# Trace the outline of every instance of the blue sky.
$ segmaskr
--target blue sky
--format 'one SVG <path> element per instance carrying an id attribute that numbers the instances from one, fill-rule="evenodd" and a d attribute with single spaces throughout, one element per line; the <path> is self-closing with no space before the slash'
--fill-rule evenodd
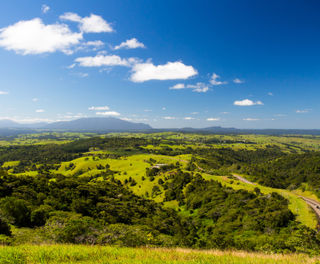
<path id="1" fill-rule="evenodd" d="M 200 127 L 217 126 L 247 128 L 319 128 L 320 94 L 320 1 L 247 1 L 243 0 L 199 1 L 158 0 L 110 1 L 20 1 L 12 0 L 1 3 L 0 17 L 0 117 L 22 122 L 33 122 L 65 120 L 96 116 L 111 116 L 128 120 L 147 123 L 154 127 Z"/>

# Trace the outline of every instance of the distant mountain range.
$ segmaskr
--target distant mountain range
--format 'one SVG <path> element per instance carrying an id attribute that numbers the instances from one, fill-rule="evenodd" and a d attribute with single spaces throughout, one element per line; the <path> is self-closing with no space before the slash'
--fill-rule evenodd
<path id="1" fill-rule="evenodd" d="M 0 120 L 0 135 L 10 134 L 10 131 L 14 130 L 13 134 L 30 132 L 34 130 L 46 130 L 51 131 L 55 130 L 66 131 L 103 132 L 121 132 L 128 131 L 126 132 L 134 131 L 153 132 L 170 131 L 196 133 L 229 134 L 263 134 L 272 135 L 297 134 L 320 135 L 320 129 L 248 129 L 226 128 L 218 126 L 203 128 L 195 128 L 189 127 L 177 129 L 178 128 L 170 129 L 153 129 L 150 125 L 142 123 L 136 123 L 110 117 L 94 117 L 90 118 L 84 118 L 68 121 L 64 121 L 49 123 L 43 123 L 23 124 L 6 119 Z"/>
<path id="2" fill-rule="evenodd" d="M 80 131 L 121 131 L 144 130 L 149 130 L 153 128 L 147 124 L 141 123 L 136 123 L 110 117 L 108 118 L 102 118 L 84 118 L 68 121 L 64 121 L 49 123 L 45 123 L 23 124 L 6 119 L 4 120 L 0 120 L 0 128 L 23 128 L 36 129 L 57 130 Z"/>

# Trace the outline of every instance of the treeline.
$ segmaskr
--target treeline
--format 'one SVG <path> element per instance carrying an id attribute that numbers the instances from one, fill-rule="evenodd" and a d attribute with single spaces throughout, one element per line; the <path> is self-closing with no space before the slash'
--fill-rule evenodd
<path id="1" fill-rule="evenodd" d="M 309 152 L 311 153 L 297 154 L 292 154 L 284 156 L 280 158 L 271 160 L 267 162 L 263 162 L 256 164 L 251 164 L 250 166 L 246 166 L 242 168 L 245 173 L 251 175 L 252 179 L 264 185 L 279 188 L 286 188 L 295 189 L 299 187 L 302 183 L 307 183 L 316 193 L 320 197 L 320 152 Z"/>
<path id="2" fill-rule="evenodd" d="M 121 150 L 126 151 L 130 154 L 130 150 L 134 150 L 144 151 L 141 147 L 150 144 L 158 144 L 159 142 L 155 140 L 136 138 L 124 138 L 108 137 L 104 138 L 100 137 L 92 137 L 92 138 L 76 140 L 72 142 L 64 144 L 29 145 L 18 146 L 0 147 L 0 165 L 7 161 L 20 161 L 21 164 L 28 167 L 34 163 L 39 164 L 57 164 L 65 161 L 69 161 L 81 156 L 85 152 L 96 149 L 120 152 Z"/>

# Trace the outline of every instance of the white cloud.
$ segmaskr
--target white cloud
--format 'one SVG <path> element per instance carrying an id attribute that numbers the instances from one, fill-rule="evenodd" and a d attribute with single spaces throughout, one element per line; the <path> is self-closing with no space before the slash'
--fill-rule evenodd
<path id="1" fill-rule="evenodd" d="M 33 98 L 32 101 L 35 102 L 39 101 L 39 99 L 37 98 Z"/>
<path id="2" fill-rule="evenodd" d="M 235 78 L 233 81 L 234 83 L 239 84 L 244 83 L 244 81 L 239 79 L 240 78 Z"/>
<path id="3" fill-rule="evenodd" d="M 0 95 L 7 95 L 9 93 L 5 91 L 0 91 Z"/>
<path id="4" fill-rule="evenodd" d="M 105 112 L 96 112 L 96 115 L 107 116 L 120 116 L 121 114 L 115 111 L 107 111 Z"/>
<path id="5" fill-rule="evenodd" d="M 84 45 L 89 46 L 100 47 L 104 45 L 104 44 L 105 43 L 100 40 L 96 40 L 94 41 L 89 41 L 85 43 L 84 44 Z"/>
<path id="6" fill-rule="evenodd" d="M 248 106 L 259 105 L 263 105 L 263 102 L 259 101 L 254 102 L 254 101 L 247 99 L 245 99 L 240 101 L 236 101 L 235 100 L 234 105 L 241 106 Z"/>
<path id="7" fill-rule="evenodd" d="M 207 121 L 220 121 L 220 118 L 207 118 Z"/>
<path id="8" fill-rule="evenodd" d="M 77 65 L 74 63 L 66 67 L 68 69 L 72 69 Z"/>
<path id="9" fill-rule="evenodd" d="M 50 7 L 48 5 L 44 4 L 43 4 L 41 8 L 42 13 L 45 14 L 50 10 Z"/>
<path id="10" fill-rule="evenodd" d="M 120 118 L 121 120 L 126 121 L 132 121 L 132 119 L 131 118 L 123 117 L 125 118 Z"/>
<path id="11" fill-rule="evenodd" d="M 89 74 L 87 73 L 78 72 L 80 73 L 76 73 L 75 75 L 81 78 L 85 78 L 89 76 Z"/>
<path id="12" fill-rule="evenodd" d="M 188 88 L 194 89 L 191 91 L 195 92 L 204 93 L 208 91 L 209 91 L 209 87 L 206 84 L 199 82 L 197 84 L 193 85 L 187 85 L 187 89 Z"/>
<path id="13" fill-rule="evenodd" d="M 151 80 L 166 80 L 183 79 L 187 79 L 198 74 L 197 70 L 192 67 L 193 66 L 188 66 L 179 61 L 174 62 L 168 62 L 163 65 L 157 65 L 157 66 L 150 62 L 142 63 L 135 64 L 132 69 L 133 73 L 131 76 L 131 80 L 134 82 L 143 82 Z"/>
<path id="14" fill-rule="evenodd" d="M 166 107 L 162 107 L 162 110 L 165 111 L 166 109 Z"/>
<path id="15" fill-rule="evenodd" d="M 92 106 L 88 108 L 88 110 L 93 111 L 103 111 L 111 109 L 107 106 Z"/>
<path id="16" fill-rule="evenodd" d="M 43 109 L 38 109 L 37 108 L 36 113 L 42 113 L 46 111 Z"/>
<path id="17" fill-rule="evenodd" d="M 215 86 L 224 85 L 222 84 L 226 84 L 228 83 L 224 81 L 220 81 L 216 80 L 220 78 L 220 76 L 215 73 L 213 73 L 211 77 L 210 83 Z"/>
<path id="18" fill-rule="evenodd" d="M 308 113 L 312 110 L 310 109 L 304 109 L 302 110 L 296 110 L 296 113 L 301 114 Z"/>
<path id="19" fill-rule="evenodd" d="M 60 19 L 79 23 L 79 28 L 82 32 L 89 33 L 114 32 L 112 31 L 114 31 L 110 24 L 100 16 L 93 14 L 92 14 L 88 17 L 82 17 L 75 13 L 68 12 L 60 16 Z"/>
<path id="20" fill-rule="evenodd" d="M 141 48 L 145 48 L 145 45 L 137 40 L 136 38 L 131 38 L 133 39 L 129 39 L 124 42 L 121 43 L 121 44 L 114 47 L 115 50 L 121 49 L 125 48 L 123 49 L 130 49 Z"/>
<path id="21" fill-rule="evenodd" d="M 229 112 L 221 112 L 221 114 L 229 114 Z"/>
<path id="22" fill-rule="evenodd" d="M 186 88 L 184 84 L 183 83 L 179 83 L 175 85 L 169 88 L 169 89 L 174 90 L 185 89 Z"/>
<path id="23" fill-rule="evenodd" d="M 195 115 L 199 114 L 199 112 L 193 112 L 190 114 Z"/>
<path id="24" fill-rule="evenodd" d="M 185 117 L 184 120 L 194 120 L 196 118 L 192 117 Z"/>
<path id="25" fill-rule="evenodd" d="M 144 112 L 152 112 L 152 110 L 150 109 L 145 109 Z"/>
<path id="26" fill-rule="evenodd" d="M 273 93 L 272 92 L 268 92 L 269 97 L 270 96 L 273 96 Z"/>
<path id="27" fill-rule="evenodd" d="M 122 58 L 116 55 L 105 55 L 107 56 L 102 55 L 98 55 L 94 57 L 87 56 L 89 57 L 80 57 L 75 59 L 76 62 L 79 63 L 80 66 L 85 67 L 92 67 L 111 66 L 124 66 L 129 67 L 130 65 L 130 61 L 126 59 L 122 59 Z"/>
<path id="28" fill-rule="evenodd" d="M 165 116 L 167 117 L 163 117 L 163 119 L 168 120 L 174 120 L 177 118 L 170 116 Z"/>
<path id="29" fill-rule="evenodd" d="M 61 24 L 53 24 L 45 25 L 40 18 L 33 18 L 35 19 L 24 21 L 20 21 L 8 27 L 0 29 L 0 46 L 8 50 L 12 50 L 19 54 L 27 55 L 28 54 L 33 54 L 50 53 L 58 51 L 61 51 L 67 54 L 71 54 L 72 52 L 71 47 L 77 45 L 83 37 L 81 33 L 75 33 L 71 31 L 67 25 Z"/>
<path id="30" fill-rule="evenodd" d="M 245 118 L 242 120 L 247 121 L 258 121 L 261 119 L 253 118 Z"/>

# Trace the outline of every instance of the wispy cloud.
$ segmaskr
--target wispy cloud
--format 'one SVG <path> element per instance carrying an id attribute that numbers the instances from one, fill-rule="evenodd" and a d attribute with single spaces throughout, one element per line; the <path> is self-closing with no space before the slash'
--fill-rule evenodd
<path id="1" fill-rule="evenodd" d="M 50 10 L 50 7 L 48 5 L 44 4 L 43 4 L 41 8 L 42 13 L 45 14 Z"/>
<path id="2" fill-rule="evenodd" d="M 255 118 L 245 118 L 242 120 L 247 121 L 258 121 L 261 119 Z"/>
<path id="3" fill-rule="evenodd" d="M 301 114 L 309 113 L 311 110 L 312 109 L 303 109 L 301 110 L 296 110 L 296 113 Z"/>
<path id="4" fill-rule="evenodd" d="M 194 120 L 196 118 L 192 117 L 184 117 L 184 120 Z"/>
<path id="5" fill-rule="evenodd" d="M 205 120 L 210 121 L 219 121 L 222 119 L 218 118 L 216 118 L 210 117 L 212 118 L 208 118 Z"/>
<path id="6" fill-rule="evenodd" d="M 174 120 L 177 118 L 175 117 L 170 116 L 167 116 L 163 117 L 163 119 L 168 120 Z"/>
<path id="7" fill-rule="evenodd" d="M 34 112 L 38 113 L 42 113 L 46 111 L 43 109 L 38 109 Z"/>
<path id="8" fill-rule="evenodd" d="M 234 105 L 239 106 L 250 106 L 259 105 L 263 105 L 263 102 L 259 101 L 255 101 L 255 102 L 251 100 L 247 99 L 243 99 L 245 100 L 236 101 L 235 100 Z"/>
<path id="9" fill-rule="evenodd" d="M 4 91 L 0 91 L 0 95 L 5 95 L 10 94 L 8 92 Z"/>
<path id="10" fill-rule="evenodd" d="M 105 116 L 120 116 L 121 114 L 115 111 L 107 111 L 105 112 L 96 112 L 96 115 Z"/>
<path id="11" fill-rule="evenodd" d="M 244 81 L 239 79 L 240 78 L 236 78 L 232 81 L 237 84 L 241 84 L 245 82 Z"/>
<path id="12" fill-rule="evenodd" d="M 190 84 L 186 85 L 182 83 L 179 83 L 169 88 L 171 90 L 191 89 L 192 89 L 193 92 L 204 93 L 208 91 L 209 91 L 209 87 L 205 83 L 199 82 L 195 84 Z"/>
<path id="13" fill-rule="evenodd" d="M 217 80 L 221 77 L 215 73 L 213 73 L 211 77 L 210 82 L 213 86 L 217 86 L 221 85 L 226 84 L 228 83 L 225 81 L 221 81 Z"/>
<path id="14" fill-rule="evenodd" d="M 129 67 L 130 65 L 130 59 L 123 59 L 120 57 L 116 55 L 105 55 L 107 56 L 101 55 L 97 55 L 93 57 L 91 56 L 84 57 L 80 57 L 75 59 L 75 62 L 79 63 L 80 66 L 85 67 L 92 67 L 111 66 L 124 66 Z"/>
<path id="15" fill-rule="evenodd" d="M 88 108 L 88 110 L 93 111 L 102 111 L 109 110 L 111 109 L 107 106 L 92 106 Z"/>

